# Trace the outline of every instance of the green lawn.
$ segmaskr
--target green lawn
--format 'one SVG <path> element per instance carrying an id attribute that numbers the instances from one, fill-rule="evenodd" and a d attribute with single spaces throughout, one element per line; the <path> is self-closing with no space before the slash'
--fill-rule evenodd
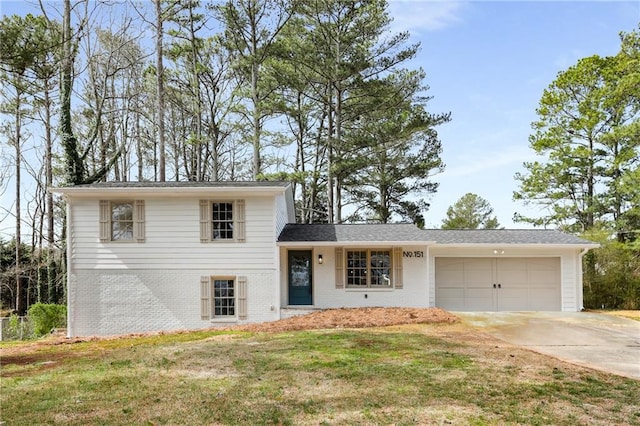
<path id="1" fill-rule="evenodd" d="M 285 333 L 201 332 L 53 345 L 2 346 L 1 419 L 8 425 L 61 424 L 369 424 L 640 424 L 640 382 L 575 366 L 503 344 L 456 325 L 420 325 L 379 329 L 302 331 Z"/>

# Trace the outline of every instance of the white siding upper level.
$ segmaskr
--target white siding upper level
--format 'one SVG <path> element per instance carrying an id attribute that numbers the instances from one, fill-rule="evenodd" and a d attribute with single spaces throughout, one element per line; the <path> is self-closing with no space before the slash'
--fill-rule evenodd
<path id="1" fill-rule="evenodd" d="M 245 199 L 245 230 L 246 238 L 244 242 L 219 241 L 200 243 L 199 201 L 202 197 L 181 197 L 145 198 L 145 239 L 144 243 L 128 242 L 99 242 L 99 200 L 104 198 L 75 198 L 70 201 L 71 264 L 74 269 L 136 269 L 233 268 L 254 269 L 275 268 L 275 243 L 278 230 L 273 228 L 281 226 L 282 218 L 286 216 L 286 201 L 283 197 L 270 195 L 241 197 L 232 197 L 225 195 L 221 200 Z M 207 199 L 217 199 L 213 196 Z"/>

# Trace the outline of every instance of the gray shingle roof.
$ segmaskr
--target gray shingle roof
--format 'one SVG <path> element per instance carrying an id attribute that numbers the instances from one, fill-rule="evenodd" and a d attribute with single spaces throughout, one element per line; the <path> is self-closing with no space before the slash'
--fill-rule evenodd
<path id="1" fill-rule="evenodd" d="M 257 181 L 230 181 L 208 182 L 183 181 L 151 182 L 112 182 L 101 182 L 90 184 L 76 185 L 68 188 L 94 188 L 98 189 L 115 188 L 233 188 L 238 187 L 242 188 L 253 187 L 286 187 L 291 184 L 287 182 Z"/>
<path id="2" fill-rule="evenodd" d="M 573 244 L 577 245 L 594 244 L 589 241 L 581 239 L 573 235 L 556 230 L 526 229 L 456 230 L 433 229 L 421 231 L 426 235 L 425 239 L 434 241 L 438 244 L 564 244 Z"/>
<path id="3" fill-rule="evenodd" d="M 488 230 L 444 230 L 440 229 L 420 230 L 412 224 L 342 224 L 338 225 L 322 224 L 288 224 L 280 234 L 277 242 L 385 242 L 394 241 L 421 242 L 434 241 L 438 244 L 497 244 L 501 245 L 516 244 L 576 245 L 581 246 L 594 244 L 593 243 L 557 230 L 548 230 L 528 229 L 522 230 L 510 229 Z"/>
<path id="4" fill-rule="evenodd" d="M 278 238 L 278 242 L 386 242 L 395 241 L 422 242 L 426 241 L 425 236 L 415 225 L 411 224 L 287 224 Z"/>

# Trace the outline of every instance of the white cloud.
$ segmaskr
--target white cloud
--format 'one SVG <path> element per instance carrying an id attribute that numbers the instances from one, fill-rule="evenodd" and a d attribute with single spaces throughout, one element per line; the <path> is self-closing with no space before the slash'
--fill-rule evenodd
<path id="1" fill-rule="evenodd" d="M 416 35 L 426 31 L 433 31 L 440 30 L 455 24 L 461 21 L 460 15 L 463 9 L 464 2 L 454 1 L 412 0 L 391 0 L 389 3 L 389 11 L 394 20 L 390 25 L 392 32 L 409 31 L 413 34 Z"/>

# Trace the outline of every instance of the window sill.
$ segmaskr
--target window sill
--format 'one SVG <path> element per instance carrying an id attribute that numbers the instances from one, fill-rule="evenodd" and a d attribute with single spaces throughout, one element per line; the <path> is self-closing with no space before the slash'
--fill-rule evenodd
<path id="1" fill-rule="evenodd" d="M 379 287 L 381 288 L 375 287 L 347 287 L 344 289 L 348 292 L 391 292 L 395 290 L 395 288 L 393 287 Z"/>
<path id="2" fill-rule="evenodd" d="M 238 319 L 235 317 L 223 317 L 219 318 L 209 319 L 210 323 L 215 323 L 217 324 L 224 323 L 234 324 L 238 323 Z"/>

